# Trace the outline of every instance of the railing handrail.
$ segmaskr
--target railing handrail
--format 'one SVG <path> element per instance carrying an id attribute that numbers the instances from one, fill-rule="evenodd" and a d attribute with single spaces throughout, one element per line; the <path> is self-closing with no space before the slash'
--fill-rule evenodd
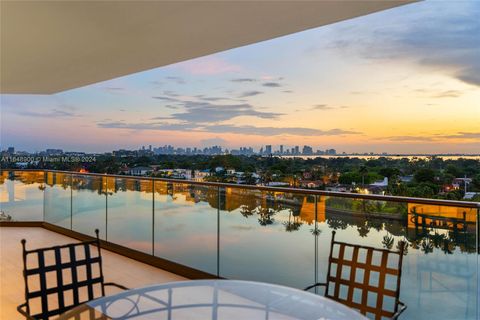
<path id="1" fill-rule="evenodd" d="M 0 171 L 45 172 L 59 173 L 77 175 L 104 177 L 145 180 L 150 181 L 159 181 L 172 183 L 219 187 L 243 189 L 279 192 L 314 195 L 338 197 L 371 200 L 423 204 L 445 206 L 449 206 L 480 209 L 480 202 L 471 202 L 455 200 L 433 199 L 398 196 L 369 194 L 363 194 L 344 192 L 317 190 L 297 188 L 274 187 L 250 185 L 214 182 L 203 182 L 190 180 L 174 179 L 141 176 L 127 175 L 121 175 L 68 171 L 44 169 L 1 169 Z"/>

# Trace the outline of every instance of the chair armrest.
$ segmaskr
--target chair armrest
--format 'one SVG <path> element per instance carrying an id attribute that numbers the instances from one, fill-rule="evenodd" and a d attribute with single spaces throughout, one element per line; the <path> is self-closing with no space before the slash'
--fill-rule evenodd
<path id="1" fill-rule="evenodd" d="M 130 289 L 122 285 L 111 282 L 107 282 L 109 283 L 104 283 L 104 286 L 113 286 L 119 288 L 123 290 L 130 290 Z"/>
<path id="2" fill-rule="evenodd" d="M 399 301 L 398 304 L 400 305 L 400 309 L 392 316 L 392 320 L 394 320 L 398 319 L 398 318 L 407 308 L 407 307 L 403 302 Z"/>
<path id="3" fill-rule="evenodd" d="M 315 287 L 320 286 L 325 286 L 328 284 L 324 283 L 318 283 L 311 285 L 303 289 L 305 291 L 307 291 Z"/>
<path id="4" fill-rule="evenodd" d="M 24 309 L 26 309 L 27 303 L 20 304 L 22 305 L 17 306 L 17 311 L 23 315 L 26 319 L 31 320 L 36 320 L 36 319 L 29 315 Z"/>

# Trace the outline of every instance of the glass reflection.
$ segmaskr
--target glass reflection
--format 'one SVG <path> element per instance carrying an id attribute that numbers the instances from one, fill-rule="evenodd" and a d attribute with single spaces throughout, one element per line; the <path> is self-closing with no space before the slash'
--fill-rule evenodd
<path id="1" fill-rule="evenodd" d="M 266 191 L 236 187 L 221 188 L 181 182 L 175 183 L 135 178 L 121 178 L 49 172 L 4 172 L 0 175 L 1 207 L 17 220 L 31 220 L 36 212 L 42 212 L 42 193 L 45 197 L 45 221 L 76 230 L 90 235 L 95 227 L 104 230 L 108 241 L 148 253 L 214 274 L 233 279 L 243 279 L 277 283 L 299 288 L 325 279 L 332 230 L 337 230 L 337 240 L 393 250 L 398 249 L 401 241 L 406 243 L 403 269 L 401 298 L 409 306 L 403 317 L 407 319 L 441 318 L 454 319 L 475 319 L 477 314 L 478 284 L 477 209 L 396 202 Z"/>
<path id="2" fill-rule="evenodd" d="M 99 229 L 101 239 L 106 239 L 106 217 L 107 195 L 107 177 L 101 176 L 73 175 L 72 182 L 72 229 L 78 232 L 93 236 L 95 236 L 95 229 Z"/>
<path id="3" fill-rule="evenodd" d="M 201 186 L 184 183 L 171 183 L 156 181 L 155 186 L 154 204 L 155 208 L 155 220 L 154 253 L 157 256 L 196 268 L 212 274 L 217 274 L 217 231 L 218 203 L 218 191 L 216 187 Z"/>
<path id="4" fill-rule="evenodd" d="M 45 202 L 45 221 L 71 230 L 71 197 L 72 193 L 71 186 L 71 174 L 52 172 L 47 172 L 46 175 Z"/>
<path id="5" fill-rule="evenodd" d="M 134 178 L 121 178 L 107 177 L 106 185 L 106 189 L 108 193 L 107 200 L 107 237 L 108 241 L 136 250 L 151 254 L 152 252 L 152 230 L 153 216 L 152 212 L 153 200 L 153 182 L 150 180 L 142 180 Z"/>
<path id="6" fill-rule="evenodd" d="M 44 172 L 32 171 L 27 172 L 23 171 L 4 171 L 2 170 L 0 174 L 0 220 L 13 221 L 43 221 L 43 192 L 45 188 L 45 176 Z"/>

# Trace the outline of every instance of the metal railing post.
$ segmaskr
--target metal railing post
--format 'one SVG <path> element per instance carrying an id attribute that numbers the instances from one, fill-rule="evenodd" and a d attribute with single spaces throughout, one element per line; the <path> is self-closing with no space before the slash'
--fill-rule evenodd
<path id="1" fill-rule="evenodd" d="M 70 230 L 73 230 L 73 174 L 71 174 L 70 177 L 70 212 Z"/>
<path id="2" fill-rule="evenodd" d="M 314 219 L 315 219 L 314 226 L 314 240 L 315 238 L 314 248 L 315 252 L 314 253 L 314 260 L 315 258 L 314 265 L 314 282 L 312 283 L 318 283 L 318 254 L 318 197 L 316 194 L 314 197 L 315 212 Z M 318 293 L 318 287 L 315 287 L 315 293 Z"/>
<path id="3" fill-rule="evenodd" d="M 155 182 L 152 178 L 152 255 L 155 255 Z"/>
<path id="4" fill-rule="evenodd" d="M 105 179 L 105 241 L 108 241 L 108 184 L 109 178 L 107 177 L 105 177 L 106 181 Z"/>
<path id="5" fill-rule="evenodd" d="M 46 208 L 46 196 L 47 182 L 47 178 L 48 172 L 44 171 L 43 170 L 44 176 L 44 182 L 43 199 L 43 209 L 42 207 L 43 215 L 43 222 L 45 222 Z"/>
<path id="6" fill-rule="evenodd" d="M 217 193 L 217 277 L 220 277 L 220 210 L 221 196 L 220 192 L 221 192 L 220 186 L 218 186 Z"/>

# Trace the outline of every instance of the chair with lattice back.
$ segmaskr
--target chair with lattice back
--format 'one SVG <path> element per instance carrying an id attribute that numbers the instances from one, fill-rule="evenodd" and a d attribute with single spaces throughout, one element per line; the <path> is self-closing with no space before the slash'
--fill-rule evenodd
<path id="1" fill-rule="evenodd" d="M 333 231 L 332 236 L 326 282 L 314 284 L 304 289 L 308 290 L 321 286 L 325 286 L 325 296 L 357 310 L 361 313 L 376 320 L 385 319 L 397 319 L 402 312 L 406 309 L 406 305 L 399 300 L 402 265 L 405 244 L 403 241 L 399 242 L 399 251 L 393 251 L 335 241 L 335 231 Z"/>
<path id="2" fill-rule="evenodd" d="M 128 290 L 124 286 L 113 283 L 104 283 L 99 235 L 98 228 L 95 233 L 97 239 L 75 243 L 31 250 L 26 250 L 26 240 L 22 238 L 25 288 L 25 296 L 26 302 L 17 307 L 18 311 L 28 319 L 47 319 L 61 314 L 68 310 L 81 304 L 105 295 L 105 286 L 114 286 L 124 290 Z"/>

